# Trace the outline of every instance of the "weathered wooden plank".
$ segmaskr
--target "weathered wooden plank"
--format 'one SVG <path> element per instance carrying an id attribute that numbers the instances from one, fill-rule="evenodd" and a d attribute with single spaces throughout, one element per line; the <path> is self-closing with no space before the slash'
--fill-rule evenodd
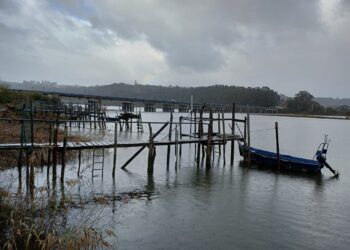
<path id="1" fill-rule="evenodd" d="M 147 146 L 147 144 L 143 146 L 142 145 L 141 149 L 139 149 L 125 164 L 120 168 L 125 169 L 126 166 L 135 158 L 136 158 L 137 155 L 141 153 L 143 149 Z M 151 137 L 153 138 L 149 138 L 152 140 L 162 132 L 165 127 L 170 123 L 168 122 L 167 122 Z"/>

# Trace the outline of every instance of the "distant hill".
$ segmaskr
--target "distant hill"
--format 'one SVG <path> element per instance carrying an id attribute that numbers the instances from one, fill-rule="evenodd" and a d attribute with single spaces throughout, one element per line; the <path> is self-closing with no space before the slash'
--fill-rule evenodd
<path id="1" fill-rule="evenodd" d="M 314 98 L 314 100 L 323 106 L 328 107 L 336 107 L 343 106 L 345 105 L 350 106 L 350 98 L 341 98 L 317 97 L 318 98 Z"/>
<path id="2" fill-rule="evenodd" d="M 314 101 L 325 107 L 332 107 L 334 108 L 344 106 L 350 106 L 350 98 L 340 98 L 322 97 L 316 97 L 312 100 Z M 285 95 L 281 94 L 280 95 L 280 99 L 282 102 L 287 100 L 289 97 Z"/>
<path id="3" fill-rule="evenodd" d="M 183 102 L 189 102 L 192 94 L 196 103 L 207 103 L 230 104 L 234 102 L 241 105 L 246 105 L 270 107 L 274 107 L 279 104 L 280 98 L 278 93 L 266 87 L 259 87 L 255 88 L 235 86 L 216 85 L 205 87 L 188 87 L 170 86 L 168 87 L 152 85 L 144 85 L 136 84 L 132 85 L 123 83 L 115 83 L 107 85 L 103 85 L 86 87 L 74 85 L 62 85 L 52 82 L 42 82 L 26 81 L 23 83 L 6 83 L 10 88 L 17 89 L 41 91 L 58 92 L 99 95 L 104 96 L 109 96 L 144 99 L 155 100 L 168 100 Z"/>

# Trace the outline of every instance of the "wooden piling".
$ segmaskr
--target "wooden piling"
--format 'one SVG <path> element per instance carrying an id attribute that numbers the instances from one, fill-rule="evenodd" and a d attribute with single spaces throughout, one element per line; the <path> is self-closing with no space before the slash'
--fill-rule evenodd
<path id="1" fill-rule="evenodd" d="M 64 130 L 63 147 L 62 153 L 61 157 L 62 156 L 61 173 L 61 183 L 65 182 L 64 181 L 64 175 L 66 163 L 66 159 L 67 145 L 67 125 L 65 125 Z"/>
<path id="2" fill-rule="evenodd" d="M 78 151 L 78 168 L 77 177 L 80 178 L 80 174 L 81 162 L 81 153 L 82 153 L 80 149 Z"/>
<path id="3" fill-rule="evenodd" d="M 197 129 L 198 133 L 196 134 L 198 134 L 198 138 L 201 139 L 202 135 L 202 129 L 203 113 L 203 107 L 200 111 L 199 117 L 198 130 Z M 200 160 L 200 155 L 201 145 L 198 141 L 197 150 L 197 163 L 199 166 Z"/>
<path id="4" fill-rule="evenodd" d="M 211 110 L 210 109 L 209 118 L 208 135 L 207 141 L 206 156 L 206 167 L 207 169 L 211 168 L 211 163 L 212 145 L 212 137 L 213 115 Z"/>
<path id="5" fill-rule="evenodd" d="M 52 176 L 53 180 L 56 180 L 56 176 L 57 172 L 56 173 L 57 161 L 57 148 L 58 132 L 58 127 L 56 126 L 58 126 L 56 123 L 54 130 L 54 137 L 53 154 L 53 161 Z"/>
<path id="6" fill-rule="evenodd" d="M 196 135 L 197 131 L 197 116 L 195 111 L 194 113 L 194 135 Z M 195 144 L 195 158 L 196 160 L 196 156 L 197 144 Z M 191 132 L 190 136 L 191 134 L 191 139 L 193 135 Z M 192 119 L 191 121 L 191 126 L 192 124 Z"/>
<path id="7" fill-rule="evenodd" d="M 235 103 L 233 103 L 232 106 L 232 119 L 231 124 L 232 122 L 231 133 L 233 137 L 235 134 Z M 234 160 L 234 139 L 232 139 L 231 142 L 231 149 L 230 164 L 232 167 Z"/>
<path id="8" fill-rule="evenodd" d="M 90 130 L 92 126 L 92 118 L 91 114 L 92 110 L 91 111 L 92 107 L 92 103 L 89 99 L 88 104 L 88 111 L 89 125 Z"/>
<path id="9" fill-rule="evenodd" d="M 49 170 L 51 162 L 51 150 L 52 152 L 51 146 L 53 138 L 53 126 L 52 122 L 50 122 L 49 131 L 49 144 L 47 156 L 47 170 L 49 173 Z"/>
<path id="10" fill-rule="evenodd" d="M 23 151 L 22 149 L 24 140 L 23 136 L 24 138 L 23 128 L 24 124 L 22 119 L 20 122 L 21 125 L 20 138 L 21 147 L 19 151 L 18 160 L 18 167 L 19 177 L 21 178 L 23 162 Z"/>
<path id="11" fill-rule="evenodd" d="M 180 136 L 180 140 L 182 140 L 182 122 L 183 118 L 181 115 L 179 119 L 179 124 Z M 179 152 L 181 158 L 182 155 L 182 144 L 180 144 L 180 151 Z M 191 122 L 190 124 L 192 124 L 192 119 Z"/>
<path id="12" fill-rule="evenodd" d="M 149 133 L 150 135 L 148 147 L 149 148 L 148 159 L 148 164 L 147 173 L 149 174 L 153 174 L 154 167 L 154 163 L 156 155 L 156 149 L 154 145 L 154 138 L 152 132 L 152 127 L 150 123 L 149 124 Z"/>
<path id="13" fill-rule="evenodd" d="M 179 160 L 179 145 L 178 141 L 179 135 L 178 127 L 176 125 L 175 134 L 175 155 L 176 159 L 175 170 L 177 170 L 177 168 Z"/>
<path id="14" fill-rule="evenodd" d="M 133 118 L 131 118 L 130 121 L 130 131 L 128 132 L 132 133 L 133 125 Z"/>
<path id="15" fill-rule="evenodd" d="M 30 108 L 31 106 L 30 115 L 31 131 L 31 144 L 33 148 L 34 140 L 34 123 L 33 118 L 34 120 L 33 113 L 33 105 L 31 100 L 31 103 Z"/>
<path id="16" fill-rule="evenodd" d="M 221 135 L 221 125 L 220 121 L 221 123 L 220 118 L 220 112 L 217 113 L 218 117 L 217 122 L 218 130 L 218 134 Z M 219 151 L 219 158 L 221 155 L 221 144 L 218 145 Z"/>
<path id="17" fill-rule="evenodd" d="M 113 162 L 113 167 L 112 176 L 114 180 L 115 177 L 115 170 L 116 166 L 117 154 L 117 127 L 118 127 L 117 123 L 115 123 L 114 132 L 114 147 Z"/>
<path id="18" fill-rule="evenodd" d="M 245 117 L 244 120 L 244 146 L 247 146 L 247 117 Z"/>
<path id="19" fill-rule="evenodd" d="M 96 101 L 93 101 L 93 110 L 94 124 L 94 129 L 98 128 L 97 127 L 97 124 L 96 117 L 97 119 L 96 114 Z"/>
<path id="20" fill-rule="evenodd" d="M 277 169 L 279 170 L 281 169 L 280 156 L 279 141 L 279 135 L 278 126 L 278 122 L 275 122 L 275 127 L 276 141 L 276 145 L 277 161 Z"/>
<path id="21" fill-rule="evenodd" d="M 29 185 L 30 193 L 32 194 L 34 190 L 35 184 L 34 186 L 35 172 L 34 167 L 32 162 L 29 159 L 28 165 L 29 163 L 30 169 Z"/>
<path id="22" fill-rule="evenodd" d="M 30 154 L 29 150 L 26 150 L 26 185 L 29 186 L 30 174 L 29 165 L 30 167 Z"/>
<path id="23" fill-rule="evenodd" d="M 121 169 L 125 169 L 128 164 L 140 154 L 143 150 L 144 149 L 148 146 L 146 145 L 144 145 L 122 166 Z M 162 132 L 169 123 L 170 122 L 166 122 L 151 138 L 152 140 Z"/>
<path id="24" fill-rule="evenodd" d="M 203 137 L 204 131 L 203 120 L 203 116 L 204 108 L 205 108 L 203 105 L 202 110 L 202 118 L 200 120 L 200 125 L 199 123 L 200 129 L 201 137 Z M 204 144 L 201 144 L 202 152 L 202 160 L 204 159 L 205 155 L 205 151 Z"/>
<path id="25" fill-rule="evenodd" d="M 192 126 L 193 114 L 193 110 L 191 110 L 190 115 L 190 135 L 192 135 Z"/>
<path id="26" fill-rule="evenodd" d="M 21 178 L 22 174 L 23 158 L 23 152 L 22 148 L 20 148 L 18 158 L 18 170 L 19 178 Z"/>
<path id="27" fill-rule="evenodd" d="M 170 116 L 170 120 L 169 131 L 168 138 L 170 142 L 172 138 L 172 130 L 173 118 L 173 114 L 171 111 Z M 169 169 L 170 157 L 170 153 L 171 147 L 172 146 L 168 145 L 167 150 L 167 169 Z"/>
<path id="28" fill-rule="evenodd" d="M 247 138 L 248 150 L 249 148 L 248 153 L 248 163 L 250 166 L 251 160 L 251 151 L 250 149 L 251 145 L 250 130 L 250 117 L 249 108 L 247 108 L 248 113 L 247 114 Z"/>
<path id="29" fill-rule="evenodd" d="M 223 157 L 224 167 L 226 163 L 226 140 L 225 129 L 225 125 L 224 110 L 222 110 L 222 121 L 223 137 Z"/>

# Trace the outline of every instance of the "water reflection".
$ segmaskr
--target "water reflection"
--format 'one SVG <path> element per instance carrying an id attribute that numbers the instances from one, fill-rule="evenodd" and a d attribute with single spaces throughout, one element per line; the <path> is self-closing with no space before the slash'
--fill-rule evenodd
<path id="1" fill-rule="evenodd" d="M 283 248 L 302 249 L 310 247 L 310 239 L 315 239 L 311 248 L 325 249 L 334 248 L 346 248 L 350 242 L 347 234 L 350 230 L 350 202 L 348 196 L 350 191 L 349 170 L 345 165 L 349 138 L 343 133 L 337 137 L 337 130 L 342 131 L 344 124 L 332 123 L 329 127 L 337 142 L 332 149 L 331 160 L 344 174 L 337 180 L 324 169 L 322 174 L 312 176 L 300 173 L 271 171 L 254 165 L 248 167 L 239 159 L 238 151 L 233 166 L 223 166 L 223 148 L 218 155 L 219 148 L 215 147 L 216 154 L 212 158 L 212 169 L 206 169 L 204 163 L 204 155 L 196 162 L 198 149 L 202 152 L 203 148 L 196 145 L 183 146 L 182 157 L 176 168 L 173 148 L 171 151 L 170 166 L 167 171 L 166 160 L 166 148 L 157 147 L 157 157 L 154 168 L 154 175 L 147 175 L 147 153 L 142 154 L 131 164 L 129 170 L 122 171 L 117 166 L 116 179 L 111 178 L 112 154 L 106 154 L 105 176 L 91 180 L 91 173 L 84 174 L 89 164 L 87 159 L 82 164 L 82 178 L 73 188 L 63 187 L 53 177 L 52 168 L 36 173 L 37 186 L 47 186 L 50 208 L 48 212 L 52 214 L 69 205 L 73 210 L 62 212 L 62 225 L 68 225 L 76 220 L 75 215 L 81 213 L 85 216 L 89 216 L 91 212 L 106 210 L 107 215 L 100 219 L 101 223 L 112 222 L 119 234 L 120 246 L 124 249 L 182 249 L 213 249 L 217 248 L 230 249 L 279 249 Z M 295 120 L 280 118 L 280 127 L 287 126 L 290 131 L 298 130 L 298 137 L 307 137 L 311 139 L 304 145 L 286 133 L 281 133 L 281 148 L 284 152 L 307 157 L 312 154 L 322 131 L 322 124 L 331 121 Z M 14 185 L 14 191 L 20 192 L 27 182 L 29 175 L 25 175 L 27 170 L 24 166 L 21 172 L 15 169 L 14 179 L 18 178 L 18 185 Z M 268 138 L 252 135 L 253 146 L 269 149 L 274 143 L 274 137 Z M 271 117 L 252 117 L 252 127 L 268 127 L 272 122 Z M 147 140 L 148 135 L 142 135 L 120 132 L 117 137 L 122 141 L 141 139 Z M 118 166 L 125 162 L 133 151 L 118 149 Z M 76 178 L 77 163 L 72 162 L 67 173 L 67 180 Z M 168 114 L 146 114 L 150 120 L 157 116 L 168 118 Z M 107 200 L 107 204 L 95 204 L 101 197 Z M 12 171 L 1 175 L 1 181 L 5 181 Z M 304 123 L 308 123 L 308 130 L 304 130 Z M 229 156 L 230 144 L 225 152 Z M 87 151 L 83 158 L 89 158 Z"/>
<path id="2" fill-rule="evenodd" d="M 329 182 L 337 181 L 339 178 L 333 175 L 327 177 L 322 174 L 322 172 L 314 174 L 309 174 L 301 172 L 296 172 L 284 170 L 279 171 L 274 169 L 269 168 L 254 164 L 249 165 L 248 167 L 247 163 L 242 160 L 238 162 L 238 166 L 242 169 L 242 173 L 250 171 L 254 171 L 271 174 L 272 175 L 276 178 L 278 179 L 278 176 L 284 176 L 288 178 L 288 179 L 292 179 L 296 180 L 301 179 L 310 181 L 315 184 L 315 186 L 316 190 L 321 191 L 324 189 L 324 185 L 328 182 L 331 181 Z M 328 171 L 325 169 L 323 169 L 323 171 Z"/>

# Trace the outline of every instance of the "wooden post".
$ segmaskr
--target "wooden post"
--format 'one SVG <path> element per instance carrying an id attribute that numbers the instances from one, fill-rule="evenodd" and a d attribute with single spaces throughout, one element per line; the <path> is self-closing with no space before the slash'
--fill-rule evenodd
<path id="1" fill-rule="evenodd" d="M 220 116 L 220 112 L 217 113 L 218 117 L 217 115 L 218 120 L 217 118 L 218 133 L 220 137 L 221 134 L 221 129 Z M 219 158 L 221 155 L 221 144 L 218 145 L 219 149 Z"/>
<path id="2" fill-rule="evenodd" d="M 196 137 L 197 129 L 197 116 L 195 111 L 194 113 L 194 134 Z M 196 160 L 196 155 L 197 145 L 195 142 L 195 158 Z M 192 133 L 190 134 L 191 136 L 190 138 L 192 139 L 192 135 L 193 137 Z M 192 124 L 192 119 L 191 121 L 191 126 Z"/>
<path id="3" fill-rule="evenodd" d="M 78 119 L 77 124 L 78 122 L 77 126 L 78 124 L 78 129 L 80 129 L 81 125 L 81 112 L 79 107 L 77 105 L 77 121 Z"/>
<path id="4" fill-rule="evenodd" d="M 207 141 L 206 156 L 206 169 L 211 168 L 211 163 L 212 145 L 212 135 L 213 117 L 212 112 L 210 109 L 209 118 L 208 135 Z"/>
<path id="5" fill-rule="evenodd" d="M 247 146 L 247 117 L 245 117 L 244 120 L 244 146 Z"/>
<path id="6" fill-rule="evenodd" d="M 232 122 L 231 133 L 233 137 L 235 134 L 235 103 L 233 103 L 232 106 Z M 231 153 L 230 162 L 231 166 L 233 165 L 234 157 L 234 138 L 232 138 L 231 143 Z"/>
<path id="7" fill-rule="evenodd" d="M 202 123 L 203 113 L 203 107 L 200 111 L 199 119 L 198 128 L 198 136 L 197 138 L 201 139 L 202 135 L 202 125 L 201 127 Z M 198 142 L 197 149 L 197 162 L 198 166 L 200 162 L 200 156 L 201 144 L 202 143 Z"/>
<path id="8" fill-rule="evenodd" d="M 99 129 L 102 129 L 101 116 L 101 99 L 99 99 L 97 109 L 97 117 L 98 121 Z M 103 176 L 103 172 L 102 170 L 102 174 Z"/>
<path id="9" fill-rule="evenodd" d="M 120 131 L 124 131 L 123 130 L 122 122 L 118 121 Z"/>
<path id="10" fill-rule="evenodd" d="M 177 127 L 176 125 L 175 134 L 175 155 L 176 159 L 175 168 L 177 171 L 177 167 L 179 160 L 179 149 L 178 140 L 179 134 L 178 136 L 179 132 Z"/>
<path id="11" fill-rule="evenodd" d="M 147 173 L 149 174 L 153 174 L 154 167 L 154 163 L 156 154 L 156 149 L 154 145 L 154 138 L 152 132 L 152 128 L 150 123 L 148 123 L 149 127 L 149 133 L 150 135 L 148 147 L 149 148 L 148 159 L 148 164 Z"/>
<path id="12" fill-rule="evenodd" d="M 30 104 L 31 109 L 30 113 L 31 125 L 31 145 L 33 148 L 34 140 L 34 128 L 33 113 L 33 109 L 32 100 L 31 102 L 31 106 Z"/>
<path id="13" fill-rule="evenodd" d="M 67 145 L 67 126 L 65 123 L 64 131 L 63 146 L 62 155 L 62 159 L 61 176 L 61 183 L 65 182 L 64 181 L 64 175 L 66 163 L 66 159 Z"/>
<path id="14" fill-rule="evenodd" d="M 22 172 L 23 158 L 23 152 L 22 148 L 20 148 L 18 158 L 18 170 L 19 178 L 23 177 L 22 176 Z"/>
<path id="15" fill-rule="evenodd" d="M 86 104 L 83 111 L 83 108 L 82 111 L 82 121 L 83 119 L 82 124 L 84 130 L 85 128 L 85 121 L 87 120 L 86 117 Z"/>
<path id="16" fill-rule="evenodd" d="M 53 180 L 56 180 L 56 176 L 57 172 L 56 174 L 57 160 L 57 150 L 58 130 L 57 123 L 54 129 L 54 137 L 53 154 L 53 166 L 52 173 L 53 171 L 52 175 L 53 174 L 52 176 Z"/>
<path id="17" fill-rule="evenodd" d="M 190 115 L 190 135 L 192 135 L 192 124 L 193 114 L 193 110 L 191 110 Z"/>
<path id="18" fill-rule="evenodd" d="M 132 133 L 133 123 L 133 118 L 130 118 L 130 128 L 129 132 Z"/>
<path id="19" fill-rule="evenodd" d="M 173 114 L 171 111 L 170 116 L 170 124 L 169 129 L 168 140 L 171 141 L 172 137 L 172 130 L 173 118 Z M 168 145 L 167 150 L 167 169 L 169 169 L 170 157 L 170 151 L 171 147 L 172 146 Z"/>
<path id="20" fill-rule="evenodd" d="M 202 138 L 204 133 L 203 118 L 203 114 L 201 120 L 200 118 L 200 122 L 199 126 L 200 125 L 201 136 Z M 205 145 L 203 144 L 201 144 L 202 152 L 202 159 L 204 159 L 205 155 L 206 151 L 205 153 Z M 202 108 L 203 112 L 202 113 L 204 112 L 204 105 Z"/>
<path id="21" fill-rule="evenodd" d="M 23 129 L 24 123 L 23 125 L 23 120 L 21 120 L 20 125 L 21 123 L 20 139 L 21 147 L 19 151 L 18 160 L 18 167 L 19 179 L 22 180 L 21 178 L 22 176 L 23 157 L 23 149 L 22 151 L 23 143 Z"/>
<path id="22" fill-rule="evenodd" d="M 156 153 L 156 147 L 154 145 L 153 139 L 152 141 L 150 141 L 148 146 L 149 148 L 148 160 L 148 164 L 147 173 L 149 174 L 153 174 L 154 164 Z"/>
<path id="23" fill-rule="evenodd" d="M 278 124 L 278 122 L 275 122 L 275 126 L 276 138 L 276 145 L 277 161 L 277 167 L 279 171 L 281 169 L 280 158 L 279 140 Z"/>
<path id="24" fill-rule="evenodd" d="M 247 112 L 247 135 L 248 151 L 248 163 L 250 166 L 251 160 L 251 145 L 250 130 L 250 119 L 249 106 L 247 109 L 248 114 Z"/>
<path id="25" fill-rule="evenodd" d="M 49 145 L 48 149 L 47 164 L 47 170 L 49 173 L 49 170 L 51 162 L 51 146 L 53 138 L 53 127 L 52 122 L 50 122 L 49 131 L 50 129 L 49 134 Z"/>
<path id="26" fill-rule="evenodd" d="M 26 184 L 27 188 L 29 186 L 30 174 L 29 168 L 30 164 L 30 153 L 29 151 L 31 150 L 26 150 Z"/>
<path id="27" fill-rule="evenodd" d="M 96 101 L 93 101 L 93 109 L 94 123 L 94 129 L 98 128 L 97 127 L 96 120 L 97 117 L 95 116 L 97 116 L 96 111 Z"/>
<path id="28" fill-rule="evenodd" d="M 91 115 L 92 109 L 91 111 L 92 107 L 92 101 L 89 100 L 88 103 L 88 110 L 89 114 L 90 128 L 91 130 L 92 124 L 92 119 Z"/>
<path id="29" fill-rule="evenodd" d="M 146 145 L 147 146 L 143 146 L 126 162 L 121 168 L 121 169 L 125 169 L 128 164 L 140 154 L 143 150 L 144 149 L 148 146 Z M 151 139 L 154 140 L 155 137 L 158 136 L 169 123 L 170 122 L 166 122 L 152 137 Z"/>
<path id="30" fill-rule="evenodd" d="M 226 140 L 225 136 L 226 138 L 225 131 L 225 125 L 224 112 L 222 109 L 222 120 L 223 136 L 223 155 L 224 167 L 226 163 Z"/>
<path id="31" fill-rule="evenodd" d="M 77 177 L 80 178 L 80 174 L 81 162 L 81 149 L 79 149 L 78 152 L 78 168 Z"/>
<path id="32" fill-rule="evenodd" d="M 183 118 L 181 115 L 179 119 L 180 123 L 179 125 L 180 133 L 180 140 L 182 140 L 182 122 Z M 182 152 L 182 144 L 180 144 L 180 152 L 179 153 L 181 158 Z"/>
<path id="33" fill-rule="evenodd" d="M 115 122 L 114 135 L 114 147 L 113 162 L 113 167 L 112 176 L 114 180 L 115 174 L 116 163 L 117 157 L 117 126 L 118 128 L 117 122 Z"/>
<path id="34" fill-rule="evenodd" d="M 72 118 L 73 110 L 73 106 L 74 105 L 70 104 L 69 111 L 69 128 L 72 128 Z M 65 119 L 67 119 L 66 117 Z"/>
<path id="35" fill-rule="evenodd" d="M 30 165 L 30 170 L 29 185 L 30 193 L 33 194 L 35 185 L 34 186 L 35 173 L 33 163 L 29 160 L 28 164 Z"/>

